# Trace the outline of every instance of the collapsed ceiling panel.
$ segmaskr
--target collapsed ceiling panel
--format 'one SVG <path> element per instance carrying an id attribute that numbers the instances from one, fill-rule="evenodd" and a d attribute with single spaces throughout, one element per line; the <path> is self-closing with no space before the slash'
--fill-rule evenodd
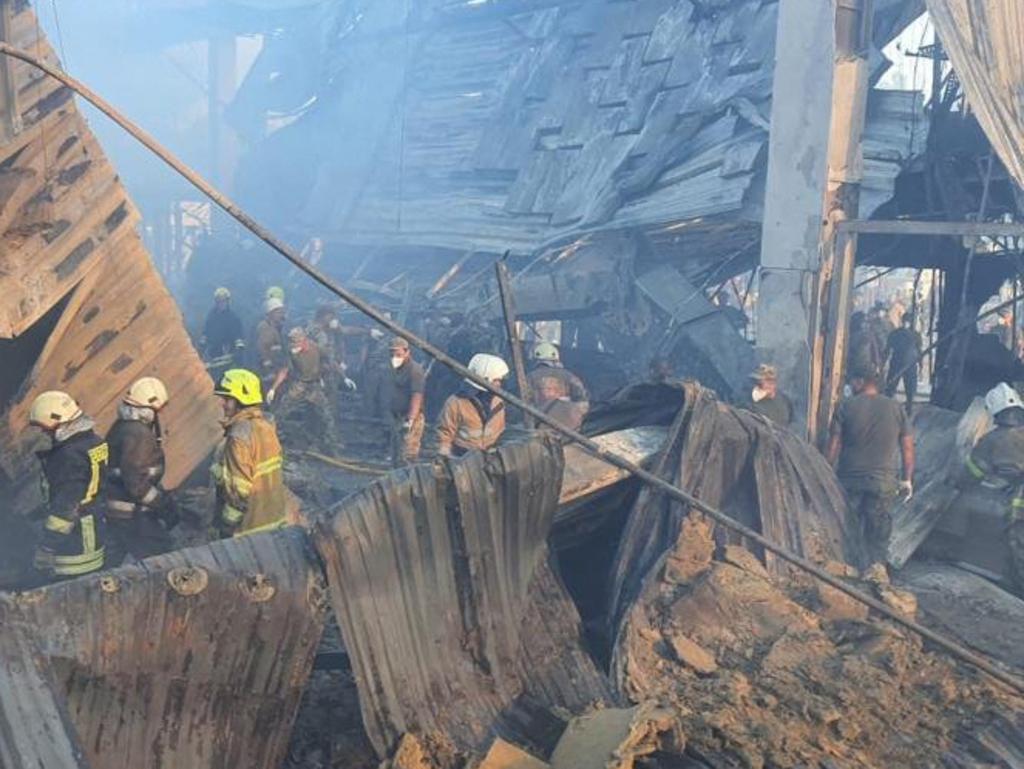
<path id="1" fill-rule="evenodd" d="M 1024 188 L 1024 59 L 1021 55 L 1021 47 L 1024 40 L 1024 5 L 1018 0 L 928 0 L 928 7 L 938 34 L 967 95 L 968 102 L 1002 162 L 1019 186 Z"/>
<path id="2" fill-rule="evenodd" d="M 192 346 L 176 304 L 168 292 L 135 229 L 140 217 L 72 99 L 71 91 L 23 62 L 4 58 L 0 65 L 15 87 L 15 109 L 6 113 L 5 132 L 0 132 L 0 295 L 0 343 L 6 368 L 15 370 L 16 391 L 0 405 L 0 469 L 16 483 L 15 506 L 32 503 L 36 490 L 33 434 L 28 428 L 28 409 L 36 394 L 47 389 L 67 390 L 105 430 L 113 420 L 121 393 L 140 375 L 163 377 L 172 399 L 162 417 L 168 463 L 166 483 L 174 487 L 210 452 L 220 434 L 219 413 L 208 374 Z M 15 4 L 6 36 L 14 46 L 32 51 L 56 66 L 57 61 L 27 4 Z M 37 324 L 46 324 L 46 333 L 38 332 Z"/>
<path id="3" fill-rule="evenodd" d="M 687 0 L 598 1 L 586 3 L 503 2 L 438 14 L 426 22 L 406 19 L 400 3 L 378 3 L 329 47 L 327 67 L 334 75 L 305 114 L 269 138 L 255 163 L 241 172 L 245 194 L 285 226 L 300 226 L 339 242 L 524 252 L 595 229 L 638 229 L 650 233 L 681 222 L 724 221 L 743 229 L 759 222 L 768 131 L 778 4 L 752 0 L 723 0 L 710 12 Z M 867 209 L 890 197 L 894 176 L 915 147 L 907 139 L 921 102 L 874 91 L 871 98 L 893 102 L 869 114 L 870 158 L 866 168 Z M 896 0 L 881 1 L 875 47 L 882 47 L 901 27 L 903 15 L 890 13 Z M 295 152 L 316 154 L 314 178 L 293 167 Z M 342 141 L 348 152 L 327 151 Z"/>

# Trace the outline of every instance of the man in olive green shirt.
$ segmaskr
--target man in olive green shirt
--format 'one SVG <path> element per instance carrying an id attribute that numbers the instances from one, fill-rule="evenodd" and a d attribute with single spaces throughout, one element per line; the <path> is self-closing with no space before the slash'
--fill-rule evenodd
<path id="1" fill-rule="evenodd" d="M 833 420 L 827 454 L 830 464 L 837 469 L 839 479 L 847 494 L 850 510 L 864 533 L 867 546 L 874 561 L 885 563 L 892 526 L 892 510 L 900 495 L 908 498 L 912 495 L 915 452 L 912 429 L 906 412 L 897 402 L 881 394 L 878 387 L 879 377 L 876 370 L 857 370 L 852 374 L 850 382 L 854 395 L 841 403 Z"/>

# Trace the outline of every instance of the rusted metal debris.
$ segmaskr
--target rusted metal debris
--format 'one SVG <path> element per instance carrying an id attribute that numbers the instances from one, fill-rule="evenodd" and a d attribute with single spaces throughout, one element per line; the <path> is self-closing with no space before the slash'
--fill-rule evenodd
<path id="1" fill-rule="evenodd" d="M 224 541 L 152 558 L 146 562 L 23 593 L 6 595 L 0 606 L 0 625 L 35 641 L 56 682 L 57 702 L 66 709 L 90 767 L 137 769 L 142 766 L 188 768 L 237 766 L 255 769 L 277 769 L 284 756 L 291 728 L 323 628 L 327 597 L 321 575 L 301 530 Z M 37 753 L 23 755 L 27 766 L 62 766 L 45 760 L 59 743 L 39 744 Z M 34 657 L 27 648 L 16 662 L 24 666 Z M 7 702 L 0 698 L 3 719 L 12 717 Z"/>
<path id="2" fill-rule="evenodd" d="M 472 453 L 459 462 L 418 466 L 388 477 L 342 502 L 335 515 L 318 523 L 314 535 L 328 571 L 332 600 L 359 684 L 365 725 L 373 745 L 384 755 L 406 731 L 442 732 L 463 749 L 483 749 L 495 731 L 512 728 L 508 716 L 521 696 L 543 706 L 580 712 L 590 703 L 612 703 L 612 692 L 583 647 L 578 613 L 548 562 L 547 537 L 554 517 L 562 468 L 561 445 L 548 438 L 505 447 L 494 453 Z"/>

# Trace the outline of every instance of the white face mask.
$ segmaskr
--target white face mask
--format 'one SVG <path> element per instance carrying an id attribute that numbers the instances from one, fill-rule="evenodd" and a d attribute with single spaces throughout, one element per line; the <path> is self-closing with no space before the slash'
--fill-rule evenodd
<path id="1" fill-rule="evenodd" d="M 391 364 L 394 369 L 400 368 L 405 361 L 405 358 L 393 356 L 391 359 Z"/>
<path id="2" fill-rule="evenodd" d="M 336 319 L 331 319 L 329 322 L 329 328 L 333 330 L 337 330 L 339 328 L 340 324 L 338 320 Z"/>
<path id="3" fill-rule="evenodd" d="M 300 346 L 294 346 L 290 348 L 292 354 L 296 355 L 302 352 L 303 348 Z"/>
<path id="4" fill-rule="evenodd" d="M 752 390 L 751 395 L 753 402 L 757 403 L 765 399 L 769 395 L 768 391 L 763 388 L 759 386 L 755 386 Z"/>

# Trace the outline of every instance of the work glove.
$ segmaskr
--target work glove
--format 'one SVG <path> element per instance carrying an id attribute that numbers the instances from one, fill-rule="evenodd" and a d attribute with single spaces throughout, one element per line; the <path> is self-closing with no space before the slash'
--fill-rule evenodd
<path id="1" fill-rule="evenodd" d="M 346 376 L 343 380 L 344 385 L 349 391 L 356 392 L 358 388 L 354 380 Z"/>
<path id="2" fill-rule="evenodd" d="M 156 515 L 158 520 L 163 526 L 166 531 L 172 531 L 180 522 L 180 515 L 178 508 L 177 501 L 173 495 L 161 489 L 161 496 L 156 511 Z"/>
<path id="3" fill-rule="evenodd" d="M 378 329 L 374 328 L 369 331 L 370 337 L 375 340 L 379 340 L 385 336 L 384 332 L 383 332 Z"/>
<path id="4" fill-rule="evenodd" d="M 268 391 L 266 400 L 268 405 L 273 404 L 276 396 L 276 391 L 273 387 Z"/>
<path id="5" fill-rule="evenodd" d="M 913 495 L 913 485 L 911 480 L 903 480 L 899 482 L 899 493 L 905 500 L 909 500 Z"/>

